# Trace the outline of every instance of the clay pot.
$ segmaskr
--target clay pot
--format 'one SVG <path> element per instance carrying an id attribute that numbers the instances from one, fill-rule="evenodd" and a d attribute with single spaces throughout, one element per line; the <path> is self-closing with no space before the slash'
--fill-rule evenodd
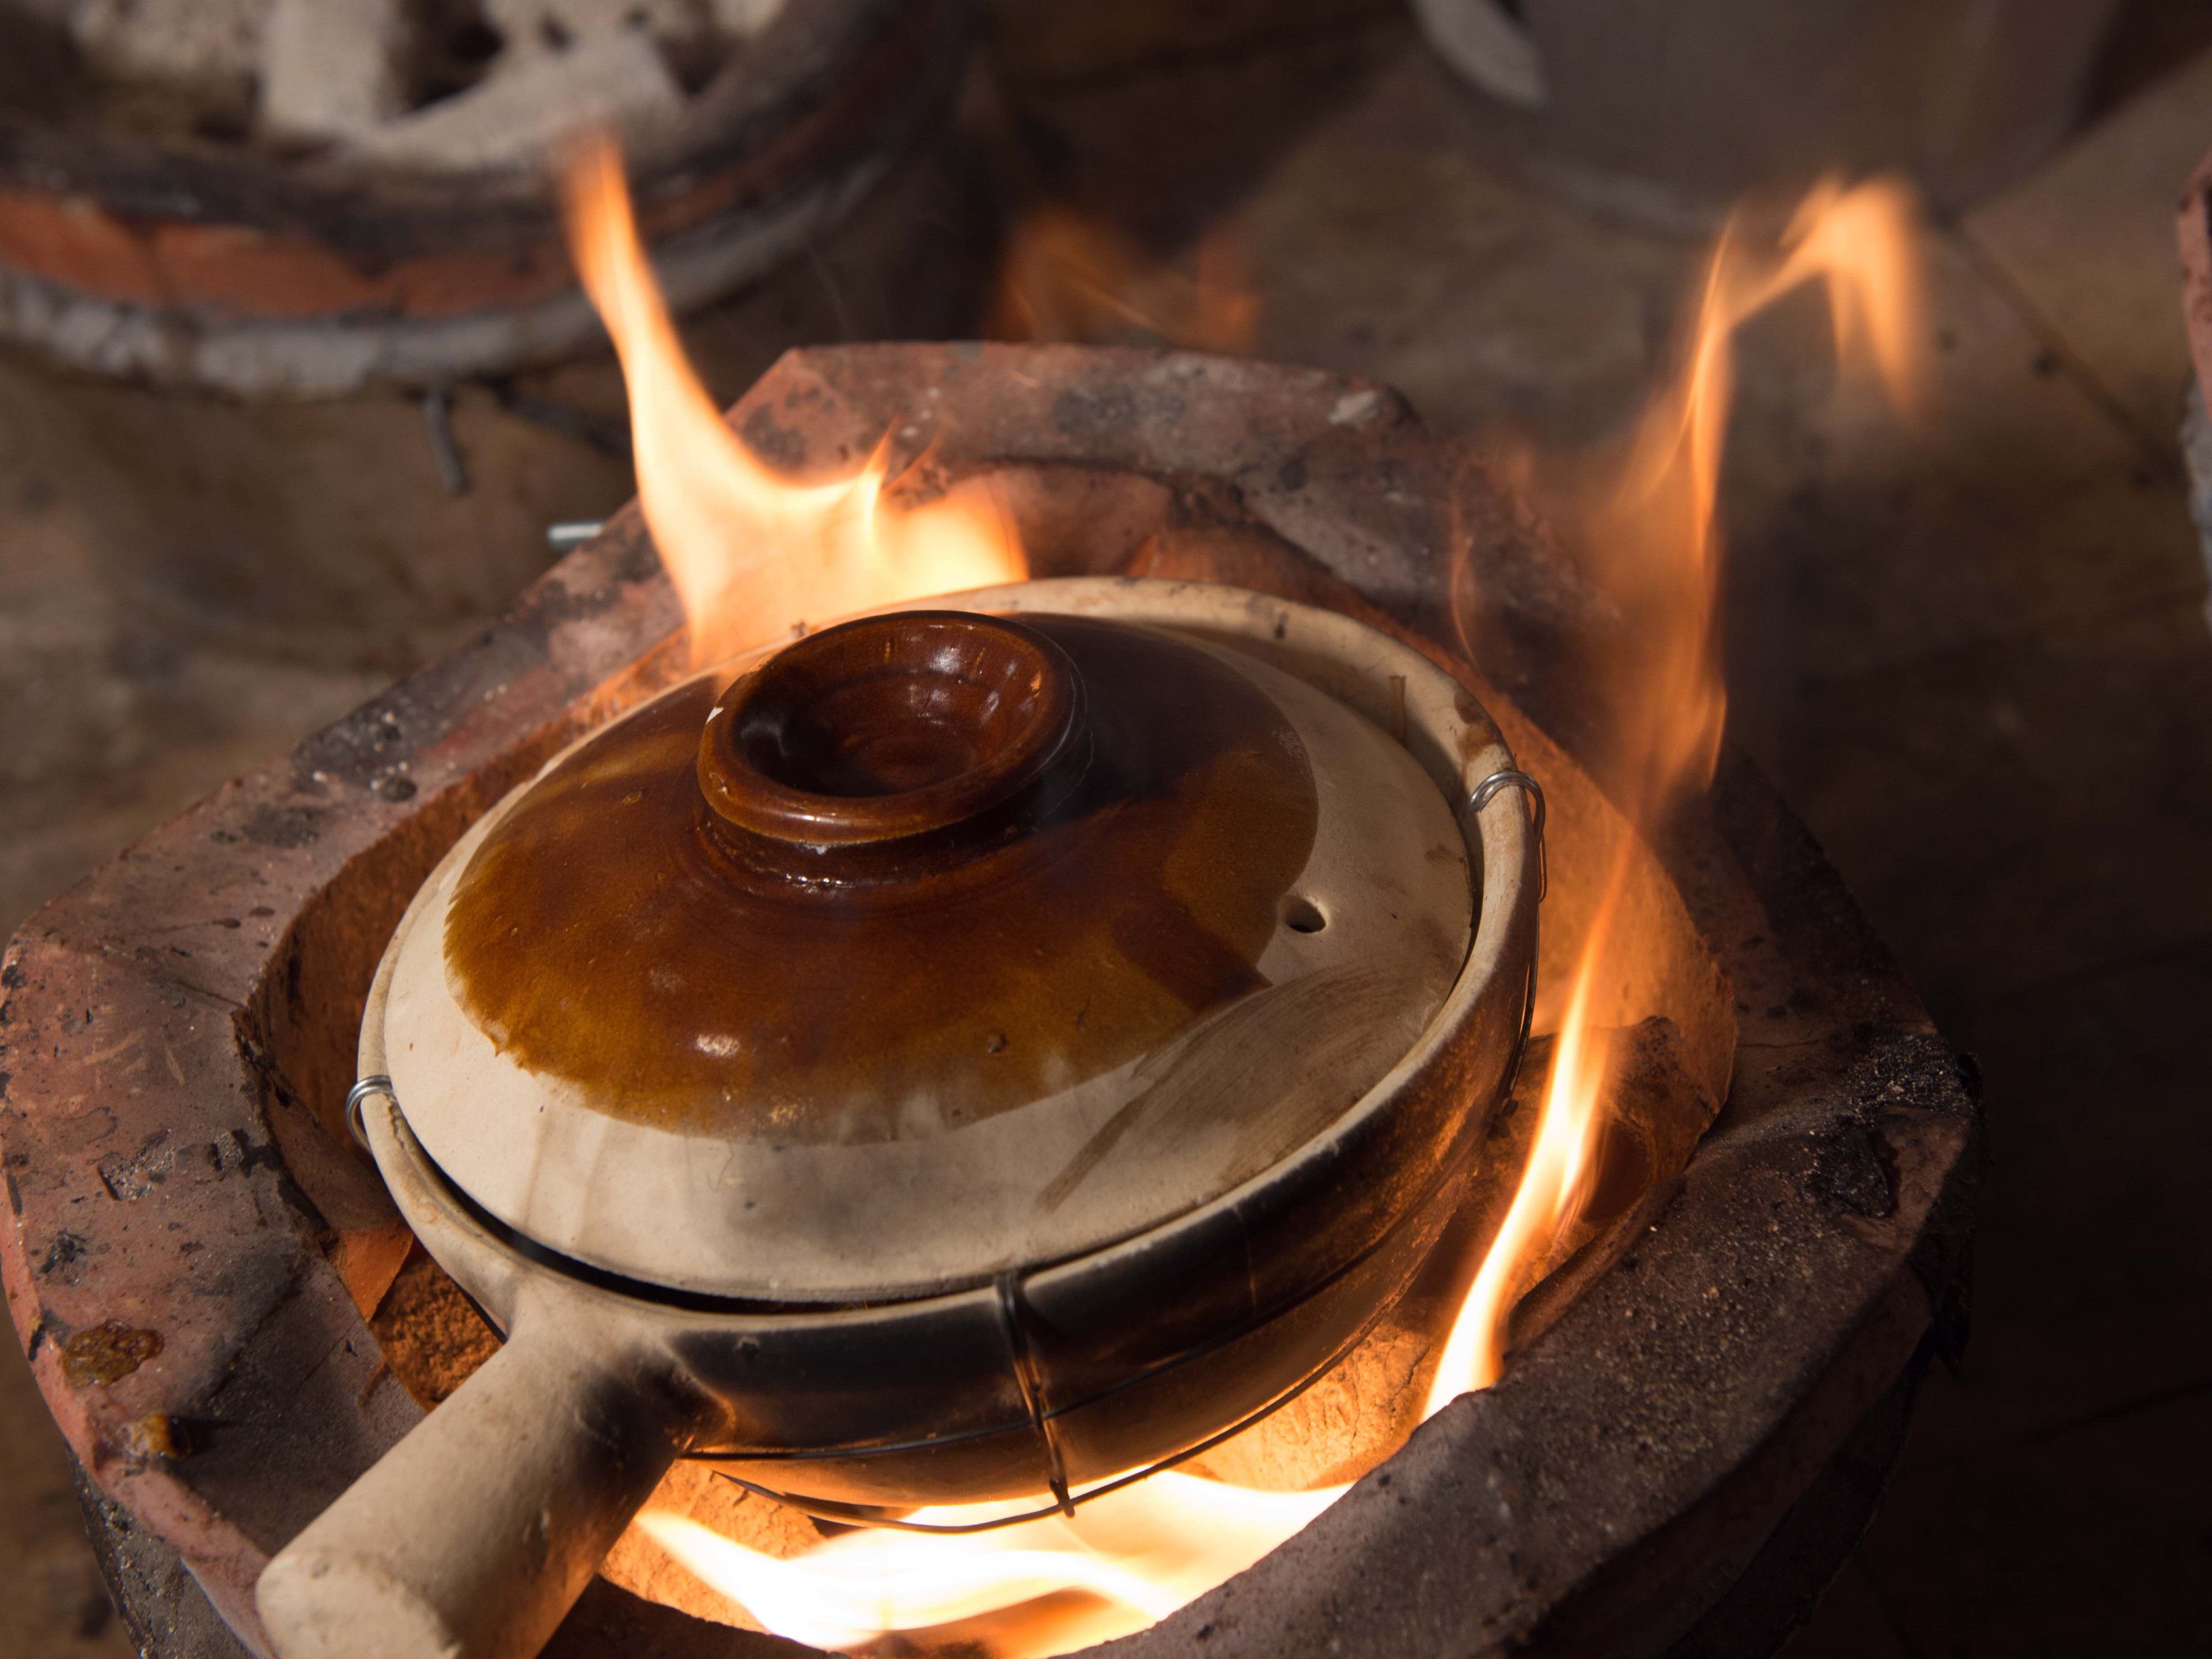
<path id="1" fill-rule="evenodd" d="M 826 1516 L 866 1519 L 917 1505 L 1038 1496 L 1048 1509 L 1201 1448 L 1287 1398 L 1344 1353 L 1405 1285 L 1450 1216 L 1518 1055 L 1534 977 L 1536 838 L 1514 792 L 1468 792 L 1513 762 L 1486 714 L 1425 658 L 1342 616 L 1200 585 L 1079 579 L 990 590 L 833 629 L 742 674 L 689 681 L 564 752 L 465 836 L 422 888 L 386 954 L 362 1024 L 362 1129 L 394 1197 L 425 1245 L 507 1333 L 501 1352 L 270 1565 L 258 1601 L 281 1655 L 533 1652 L 677 1455 L 703 1456 Z"/>

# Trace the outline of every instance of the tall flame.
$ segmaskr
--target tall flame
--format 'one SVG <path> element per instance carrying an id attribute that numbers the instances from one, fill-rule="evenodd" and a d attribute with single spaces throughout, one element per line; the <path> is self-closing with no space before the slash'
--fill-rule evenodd
<path id="1" fill-rule="evenodd" d="M 1869 362 L 1900 402 L 1912 391 L 1917 307 L 1906 194 L 1875 184 L 1814 191 L 1771 249 L 1755 249 L 1735 223 L 1723 231 L 1696 298 L 1679 376 L 1653 400 L 1598 487 L 1561 495 L 1537 478 L 1539 499 L 1628 621 L 1632 647 L 1613 667 L 1620 804 L 1638 833 L 1656 830 L 1680 798 L 1711 781 L 1726 714 L 1715 631 L 1721 552 L 1715 509 L 1739 323 L 1787 291 L 1823 280 L 1844 362 Z M 775 476 L 725 424 L 690 368 L 639 245 L 617 156 L 603 143 L 579 151 L 565 178 L 571 238 L 585 284 L 614 338 L 629 388 L 642 509 L 689 618 L 694 659 L 703 664 L 836 614 L 1024 575 L 1018 543 L 992 514 L 954 495 L 915 510 L 886 505 L 884 452 L 847 477 L 805 484 Z M 1037 1659 L 1145 1626 L 1246 1567 L 1309 1522 L 1346 1489 L 1273 1493 L 1169 1472 L 1085 1504 L 1076 1512 L 963 1536 L 860 1530 L 786 1560 L 750 1550 L 672 1512 L 647 1512 L 639 1526 L 687 1569 L 777 1633 L 832 1648 L 862 1649 L 893 1632 L 959 1643 L 999 1659 Z M 1530 1153 L 1513 1199 L 1443 1346 L 1426 1413 L 1498 1378 L 1515 1304 L 1552 1262 L 1584 1205 L 1604 1122 L 1609 1035 L 1595 1023 L 1625 968 L 1621 921 L 1635 848 L 1624 839 L 1577 962 Z M 1203 258 L 1198 283 L 1160 285 L 1133 252 L 1082 221 L 1045 216 L 1018 237 L 1002 301 L 1002 325 L 1023 334 L 1085 333 L 1108 318 L 1219 345 L 1249 341 L 1252 304 L 1222 252 Z M 1020 1504 L 922 1510 L 915 1522 L 947 1526 L 995 1518 Z M 1143 305 L 1132 295 L 1149 286 L 1167 301 Z"/>
<path id="2" fill-rule="evenodd" d="M 1684 796 L 1709 785 L 1718 756 L 1727 707 L 1716 630 L 1723 550 L 1716 506 L 1733 384 L 1735 331 L 1743 321 L 1805 283 L 1825 281 L 1839 361 L 1870 368 L 1900 408 L 1914 402 L 1919 366 L 1915 332 L 1921 313 L 1913 250 L 1913 200 L 1902 186 L 1878 180 L 1848 190 L 1824 184 L 1802 204 L 1773 251 L 1750 249 L 1737 222 L 1725 226 L 1698 290 L 1678 379 L 1648 407 L 1616 462 L 1610 486 L 1544 505 L 1625 618 L 1633 649 L 1613 665 L 1613 723 L 1623 772 L 1619 805 L 1639 836 L 1656 830 Z M 1427 1405 L 1432 1413 L 1461 1392 L 1488 1387 L 1501 1373 L 1509 1320 L 1520 1295 L 1549 1261 L 1585 1204 L 1601 1136 L 1610 1043 L 1592 1020 L 1625 972 L 1621 916 L 1636 846 L 1624 837 L 1599 896 L 1556 1040 L 1534 1141 L 1516 1194 L 1450 1333 Z"/>
<path id="3" fill-rule="evenodd" d="M 799 483 L 772 472 L 725 422 L 690 365 L 639 240 L 618 152 L 609 141 L 582 142 L 563 170 L 564 196 L 572 252 L 584 285 L 612 337 L 626 379 L 641 510 L 686 615 L 694 665 L 703 665 L 822 621 L 878 605 L 1022 579 L 1027 568 L 1011 527 L 975 496 L 951 493 L 920 508 L 894 509 L 884 501 L 888 457 L 883 447 L 854 474 L 824 482 Z"/>

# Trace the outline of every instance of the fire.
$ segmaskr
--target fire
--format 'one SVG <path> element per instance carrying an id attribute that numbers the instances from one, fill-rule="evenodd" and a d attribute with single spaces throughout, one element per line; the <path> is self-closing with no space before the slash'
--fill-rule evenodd
<path id="1" fill-rule="evenodd" d="M 865 1530 L 840 1535 L 799 1559 L 781 1560 L 735 1543 L 680 1516 L 647 1512 L 639 1524 L 690 1571 L 741 1605 L 772 1632 L 821 1647 L 852 1650 L 889 1632 L 937 1632 L 1018 1607 L 1024 1616 L 987 1630 L 960 1631 L 998 1659 L 1038 1659 L 1144 1628 L 1257 1560 L 1331 1504 L 1345 1487 L 1301 1492 L 1259 1492 L 1169 1471 L 1081 1505 L 1072 1518 L 1056 1516 L 963 1536 Z M 908 1518 L 916 1523 L 963 1525 L 1032 1507 L 1019 1503 L 922 1509 Z"/>
<path id="2" fill-rule="evenodd" d="M 987 501 L 954 491 L 923 507 L 897 509 L 884 501 L 888 468 L 885 446 L 849 477 L 804 484 L 776 475 L 726 423 L 690 365 L 641 245 L 617 151 L 604 139 L 582 144 L 563 173 L 571 251 L 584 285 L 612 337 L 626 378 L 641 510 L 686 615 L 693 664 L 703 666 L 806 626 L 872 607 L 1022 579 L 1027 572 L 1017 537 Z"/>
<path id="3" fill-rule="evenodd" d="M 1620 806 L 1638 833 L 1656 831 L 1679 801 L 1711 781 L 1726 714 L 1715 629 L 1722 548 L 1715 512 L 1738 324 L 1783 295 L 1814 281 L 1825 282 L 1840 356 L 1870 364 L 1900 402 L 1912 391 L 1917 307 L 1906 194 L 1877 184 L 1815 191 L 1772 248 L 1758 246 L 1734 223 L 1723 232 L 1697 295 L 1681 367 L 1591 488 L 1587 467 L 1566 492 L 1537 470 L 1537 499 L 1626 619 L 1634 647 L 1611 666 Z M 603 143 L 579 152 L 565 180 L 577 267 L 616 343 L 629 391 L 642 509 L 686 611 L 694 659 L 703 665 L 834 615 L 1024 575 L 1018 541 L 993 513 L 953 494 L 918 509 L 886 504 L 884 451 L 847 477 L 804 483 L 776 476 L 726 425 L 690 366 L 639 245 L 617 155 Z M 850 1651 L 902 1632 L 1008 1659 L 1037 1659 L 1144 1627 L 1242 1571 L 1310 1522 L 1346 1489 L 1262 1492 L 1170 1471 L 1048 1518 L 961 1535 L 860 1529 L 787 1561 L 749 1549 L 671 1511 L 647 1512 L 638 1525 L 684 1566 L 777 1634 Z M 1575 967 L 1527 1167 L 1441 1352 L 1425 1413 L 1498 1380 L 1516 1303 L 1552 1267 L 1583 1206 L 1602 1130 L 1610 1042 L 1596 1020 L 1622 970 L 1621 917 L 1634 848 L 1626 845 L 1608 873 Z M 1083 337 L 1118 321 L 1188 343 L 1247 347 L 1256 311 L 1225 245 L 1210 244 L 1195 283 L 1171 276 L 1091 222 L 1048 210 L 1018 233 L 1002 290 L 998 327 L 1025 337 Z M 914 1522 L 958 1526 L 1021 1510 L 1021 1504 L 920 1510 Z"/>
<path id="4" fill-rule="evenodd" d="M 1725 721 L 1726 697 L 1716 630 L 1723 548 L 1715 508 L 1733 383 L 1734 334 L 1739 325 L 1784 295 L 1814 280 L 1826 283 L 1838 357 L 1846 367 L 1870 366 L 1899 407 L 1913 402 L 1918 364 L 1914 335 L 1920 313 L 1912 250 L 1912 200 L 1902 186 L 1875 181 L 1849 190 L 1824 185 L 1802 204 L 1773 251 L 1753 250 L 1735 222 L 1724 228 L 1699 289 L 1679 378 L 1646 410 L 1612 468 L 1610 486 L 1563 496 L 1534 481 L 1549 515 L 1623 614 L 1641 652 L 1613 667 L 1613 728 L 1623 773 L 1620 805 L 1639 835 L 1656 830 L 1681 799 L 1711 783 Z M 1462 1392 L 1489 1387 L 1502 1370 L 1509 1321 L 1519 1297 L 1546 1268 L 1585 1203 L 1601 1132 L 1609 1043 L 1592 1018 L 1622 973 L 1620 916 L 1634 848 L 1625 841 L 1606 881 L 1579 958 L 1557 1038 L 1534 1142 L 1516 1195 L 1449 1335 L 1427 1405 L 1431 1414 Z"/>
<path id="5" fill-rule="evenodd" d="M 1034 209 L 1014 226 L 1009 237 L 988 330 L 996 337 L 1012 340 L 1103 343 L 1134 330 L 1186 348 L 1230 353 L 1250 352 L 1257 337 L 1258 305 L 1242 245 L 1224 231 L 1211 232 L 1199 242 L 1194 277 L 1162 263 L 1108 222 L 1054 204 Z"/>

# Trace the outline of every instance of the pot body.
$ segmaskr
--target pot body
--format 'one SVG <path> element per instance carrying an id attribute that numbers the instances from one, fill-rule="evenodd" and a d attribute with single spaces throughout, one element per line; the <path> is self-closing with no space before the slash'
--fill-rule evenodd
<path id="1" fill-rule="evenodd" d="M 1516 1056 L 1534 950 L 1534 841 L 1516 799 L 1459 819 L 1476 886 L 1474 938 L 1459 979 L 1413 1050 L 1323 1135 L 1214 1201 L 1101 1249 L 1007 1270 L 981 1282 L 862 1306 L 744 1304 L 622 1278 L 541 1249 L 477 1206 L 441 1173 L 405 1122 L 404 1099 L 365 1114 L 379 1164 L 409 1220 L 441 1263 L 505 1326 L 520 1316 L 522 1283 L 539 1279 L 553 1297 L 626 1309 L 639 1332 L 636 1361 L 704 1406 L 687 1449 L 726 1459 L 743 1478 L 805 1501 L 866 1507 L 973 1502 L 1076 1488 L 1182 1452 L 1294 1392 L 1352 1344 L 1409 1278 L 1449 1214 L 1453 1177 L 1468 1167 Z M 1206 643 L 1246 651 L 1393 731 L 1447 799 L 1511 762 L 1493 726 L 1450 678 L 1412 651 L 1340 616 L 1205 585 L 1081 580 L 1034 583 L 953 598 L 952 608 L 1085 615 L 1175 629 Z M 363 1073 L 384 1073 L 380 1010 L 411 911 L 388 955 L 364 1024 Z"/>
<path id="2" fill-rule="evenodd" d="M 677 1455 L 715 1457 L 741 1478 L 834 1516 L 1027 1497 L 1079 1501 L 1087 1486 L 1181 1457 L 1289 1396 L 1351 1346 L 1407 1284 L 1445 1224 L 1519 1054 L 1534 980 L 1539 853 L 1534 825 L 1510 789 L 1455 814 L 1474 881 L 1473 935 L 1458 976 L 1416 1041 L 1381 1080 L 1294 1151 L 1209 1202 L 1101 1247 L 921 1294 L 846 1305 L 750 1304 L 632 1280 L 555 1254 L 500 1222 L 443 1176 L 391 1092 L 382 1037 L 396 958 L 437 884 L 426 884 L 380 967 L 364 1017 L 361 1069 L 384 1087 L 364 1100 L 361 1127 L 396 1201 L 424 1245 L 507 1333 L 507 1347 L 270 1562 L 256 1597 L 281 1659 L 534 1654 Z M 1347 706 L 1397 739 L 1448 802 L 1513 763 L 1492 724 L 1459 684 L 1413 650 L 1338 614 L 1206 585 L 1081 579 L 982 591 L 939 602 L 946 608 L 1017 616 L 1025 611 L 1132 622 L 1243 652 Z"/>
<path id="3" fill-rule="evenodd" d="M 1286 1399 L 1346 1351 L 1401 1291 L 1451 1218 L 1488 1114 L 1470 1112 L 1449 1137 L 1358 1207 L 1346 1200 L 1360 1174 L 1255 1194 L 1193 1228 L 1166 1228 L 1108 1252 L 939 1296 L 860 1309 L 744 1308 L 671 1297 L 533 1249 L 459 1194 L 422 1151 L 397 1105 L 378 1100 L 363 1116 L 399 1206 L 426 1246 L 514 1340 L 534 1323 L 594 1332 L 606 1372 L 626 1380 L 640 1416 L 681 1426 L 684 1449 L 776 1495 L 833 1515 L 1067 1492 L 1187 1452 Z M 1248 1273 L 1246 1264 L 1297 1233 L 1307 1247 L 1267 1273 Z M 1352 1242 L 1362 1222 L 1388 1214 L 1376 1236 Z"/>

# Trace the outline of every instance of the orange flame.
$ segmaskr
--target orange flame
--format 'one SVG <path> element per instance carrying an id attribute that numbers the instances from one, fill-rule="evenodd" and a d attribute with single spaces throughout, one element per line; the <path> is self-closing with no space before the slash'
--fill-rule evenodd
<path id="1" fill-rule="evenodd" d="M 1077 1604 L 1039 1610 L 971 1637 L 998 1659 L 1038 1659 L 1145 1628 L 1260 1559 L 1333 1503 L 1345 1487 L 1302 1492 L 1260 1492 L 1169 1471 L 1083 1504 L 1071 1519 L 1055 1516 L 964 1536 L 869 1530 L 842 1534 L 797 1559 L 781 1560 L 737 1544 L 678 1515 L 648 1512 L 639 1524 L 678 1560 L 777 1634 L 824 1648 L 853 1649 L 889 1632 L 936 1632 L 993 1613 L 1079 1591 Z M 909 1518 L 928 1525 L 964 1524 L 1030 1507 L 1019 1504 L 926 1508 Z"/>
<path id="2" fill-rule="evenodd" d="M 1133 331 L 1192 349 L 1231 353 L 1250 352 L 1257 338 L 1258 304 L 1242 245 L 1224 232 L 1211 232 L 1200 241 L 1194 278 L 1154 258 L 1133 239 L 1106 221 L 1056 204 L 1047 204 L 1030 211 L 1010 232 L 988 330 L 994 337 L 1014 340 L 1103 343 Z"/>
<path id="3" fill-rule="evenodd" d="M 1812 279 L 1826 281 L 1838 348 L 1847 361 L 1869 360 L 1900 400 L 1911 391 L 1917 316 L 1906 196 L 1893 186 L 1819 191 L 1803 204 L 1774 251 L 1754 253 L 1734 224 L 1723 234 L 1699 292 L 1680 375 L 1648 408 L 1602 490 L 1546 503 L 1631 624 L 1638 650 L 1616 667 L 1617 737 L 1626 766 L 1620 805 L 1638 832 L 1654 830 L 1683 794 L 1710 781 L 1726 714 L 1714 635 L 1721 551 L 1715 507 L 1738 323 Z M 689 365 L 640 246 L 617 155 L 603 143 L 581 151 L 566 173 L 567 203 L 577 266 L 615 341 L 629 389 L 642 508 L 689 618 L 694 659 L 703 664 L 837 614 L 1025 574 L 1018 546 L 1006 527 L 955 496 L 910 511 L 885 507 L 884 452 L 848 477 L 801 484 L 771 473 L 724 423 Z M 672 1512 L 647 1512 L 638 1525 L 690 1571 L 778 1634 L 835 1649 L 866 1648 L 894 1632 L 955 1642 L 1000 1659 L 1038 1659 L 1144 1627 L 1241 1571 L 1304 1527 L 1346 1489 L 1260 1492 L 1171 1471 L 1089 1502 L 1076 1512 L 967 1535 L 855 1531 L 786 1561 L 749 1549 Z M 1602 1127 L 1609 1041 L 1592 1018 L 1620 974 L 1620 920 L 1634 849 L 1626 843 L 1607 880 L 1577 965 L 1527 1168 L 1444 1344 L 1426 1413 L 1498 1379 L 1514 1305 L 1551 1262 L 1583 1206 Z M 1121 322 L 1188 343 L 1249 347 L 1255 307 L 1225 244 L 1210 244 L 1194 284 L 1153 267 L 1124 240 L 1075 216 L 1045 212 L 1018 233 L 1002 290 L 999 328 L 1027 337 L 1085 337 Z M 1019 1510 L 1021 1504 L 922 1510 L 915 1522 L 957 1525 Z"/>
<path id="4" fill-rule="evenodd" d="M 1023 579 L 1027 568 L 1012 527 L 972 496 L 954 493 L 921 507 L 895 510 L 883 501 L 888 461 L 883 447 L 854 474 L 820 483 L 799 483 L 770 471 L 721 417 L 689 362 L 639 240 L 618 152 L 604 138 L 580 146 L 564 170 L 564 196 L 572 252 L 584 285 L 613 339 L 628 387 L 641 507 L 686 615 L 693 665 L 701 666 L 838 616 L 922 597 Z"/>
<path id="5" fill-rule="evenodd" d="M 1773 252 L 1748 250 L 1735 222 L 1724 228 L 1698 293 L 1679 379 L 1648 408 L 1630 439 L 1613 483 L 1587 507 L 1561 501 L 1552 516 L 1624 616 L 1638 651 L 1615 668 L 1613 723 L 1626 772 L 1620 805 L 1639 836 L 1654 831 L 1684 796 L 1710 784 L 1725 724 L 1726 696 L 1716 632 L 1723 547 L 1716 512 L 1739 325 L 1785 294 L 1814 279 L 1826 282 L 1838 353 L 1846 368 L 1869 364 L 1900 408 L 1914 402 L 1919 364 L 1915 335 L 1920 315 L 1910 194 L 1900 186 L 1879 180 L 1847 190 L 1825 184 L 1802 204 Z M 1488 1387 L 1500 1374 L 1511 1311 L 1581 1214 L 1601 1134 L 1609 1042 L 1591 1020 L 1624 972 L 1620 915 L 1636 848 L 1625 838 L 1592 917 L 1556 1042 L 1534 1142 L 1512 1204 L 1451 1331 L 1427 1405 L 1433 1413 L 1461 1392 Z"/>

